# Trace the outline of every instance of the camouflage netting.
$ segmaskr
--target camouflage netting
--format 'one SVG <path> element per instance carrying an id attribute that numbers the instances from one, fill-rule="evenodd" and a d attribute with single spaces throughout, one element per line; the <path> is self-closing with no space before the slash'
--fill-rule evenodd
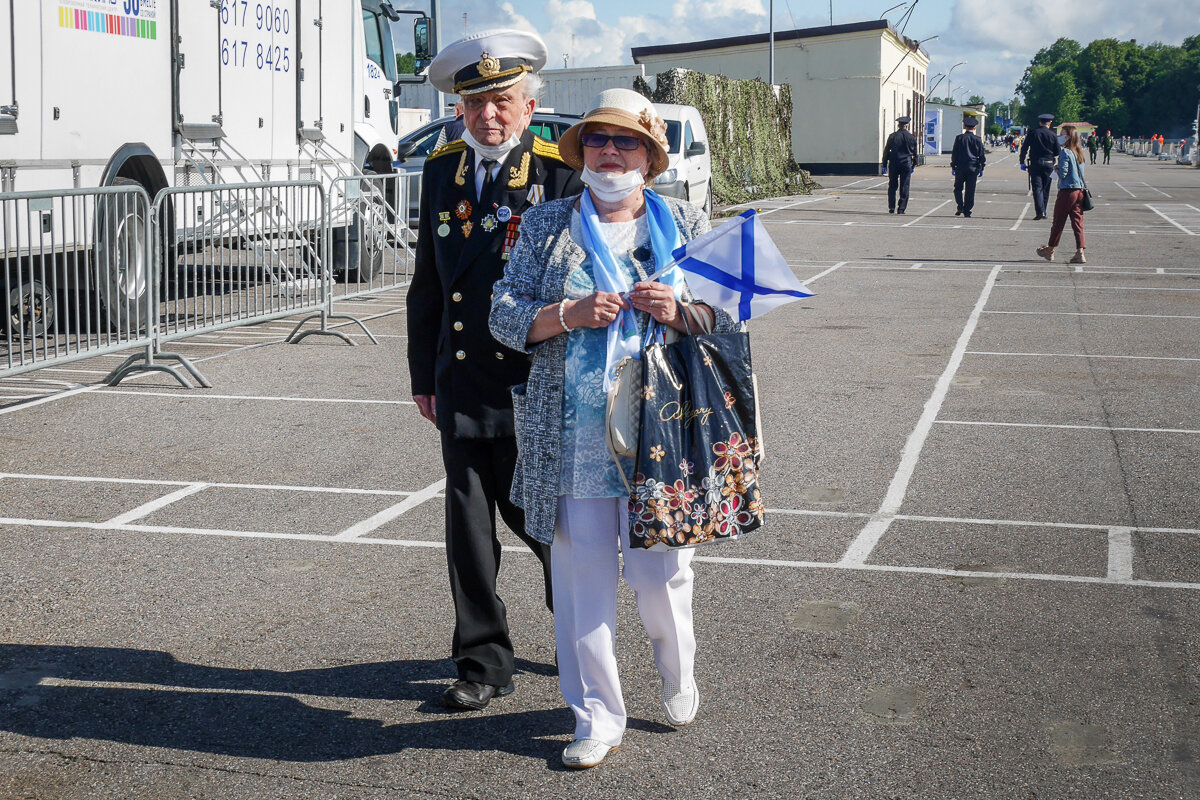
<path id="1" fill-rule="evenodd" d="M 738 80 L 681 69 L 673 69 L 656 76 L 656 90 L 651 90 L 647 82 L 640 78 L 635 79 L 634 89 L 656 102 L 696 106 L 703 118 L 710 142 L 712 159 L 714 204 L 736 204 L 775 196 L 810 193 L 816 186 L 809 174 L 795 163 L 791 149 L 791 126 L 792 106 L 790 85 L 779 85 L 773 88 L 760 79 Z"/>

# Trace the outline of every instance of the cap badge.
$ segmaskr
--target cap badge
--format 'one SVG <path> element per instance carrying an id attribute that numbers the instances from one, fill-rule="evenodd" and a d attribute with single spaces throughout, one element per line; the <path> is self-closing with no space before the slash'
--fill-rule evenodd
<path id="1" fill-rule="evenodd" d="M 488 52 L 484 51 L 482 55 L 477 67 L 477 69 L 481 77 L 488 78 L 494 77 L 501 71 L 500 67 L 500 63 L 498 59 L 490 56 Z"/>

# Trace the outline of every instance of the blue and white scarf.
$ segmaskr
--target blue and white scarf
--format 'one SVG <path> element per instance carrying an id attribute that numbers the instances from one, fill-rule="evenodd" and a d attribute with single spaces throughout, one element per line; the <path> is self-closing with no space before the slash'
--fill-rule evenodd
<path id="1" fill-rule="evenodd" d="M 601 291 L 616 293 L 628 293 L 633 288 L 625 273 L 619 266 L 601 230 L 599 218 L 591 197 L 590 190 L 584 190 L 581 202 L 581 218 L 584 248 L 592 262 L 596 286 Z M 655 264 L 660 267 L 672 262 L 671 252 L 681 245 L 679 232 L 669 207 L 662 198 L 649 189 L 644 189 L 648 227 Z M 643 343 L 639 340 L 636 312 L 633 308 L 620 310 L 616 319 L 607 327 L 607 354 L 604 387 L 607 392 L 612 388 L 615 366 L 627 355 L 639 359 Z M 678 268 L 673 268 L 657 278 L 659 282 L 672 286 L 677 300 L 682 296 L 683 276 Z"/>

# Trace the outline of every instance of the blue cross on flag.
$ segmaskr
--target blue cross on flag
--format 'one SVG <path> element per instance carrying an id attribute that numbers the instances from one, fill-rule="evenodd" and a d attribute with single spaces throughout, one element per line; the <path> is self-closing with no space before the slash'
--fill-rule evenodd
<path id="1" fill-rule="evenodd" d="M 768 235 L 756 211 L 750 208 L 728 223 L 694 239 L 672 252 L 676 265 L 686 273 L 688 286 L 697 297 L 710 305 L 724 309 L 740 322 L 759 316 L 783 304 L 813 296 L 792 273 L 780 251 Z"/>

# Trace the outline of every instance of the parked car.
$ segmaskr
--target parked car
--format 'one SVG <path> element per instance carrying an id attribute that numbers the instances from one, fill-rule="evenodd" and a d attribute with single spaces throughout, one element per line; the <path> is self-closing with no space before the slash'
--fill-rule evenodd
<path id="1" fill-rule="evenodd" d="M 395 169 L 408 172 L 420 172 L 428 155 L 432 152 L 443 127 L 455 119 L 453 115 L 447 115 L 432 121 L 401 138 L 397 148 L 397 157 L 393 164 Z M 548 141 L 556 142 L 567 129 L 579 121 L 580 116 L 534 111 L 530 126 L 533 133 Z M 412 181 L 408 203 L 409 221 L 415 224 L 419 214 L 419 199 L 416 181 Z"/>
<path id="2" fill-rule="evenodd" d="M 711 157 L 708 137 L 703 121 L 698 110 L 693 106 L 655 103 L 654 107 L 665 122 L 668 145 L 669 162 L 667 170 L 656 178 L 654 188 L 657 193 L 684 199 L 702 206 L 706 214 L 712 214 Z"/>

